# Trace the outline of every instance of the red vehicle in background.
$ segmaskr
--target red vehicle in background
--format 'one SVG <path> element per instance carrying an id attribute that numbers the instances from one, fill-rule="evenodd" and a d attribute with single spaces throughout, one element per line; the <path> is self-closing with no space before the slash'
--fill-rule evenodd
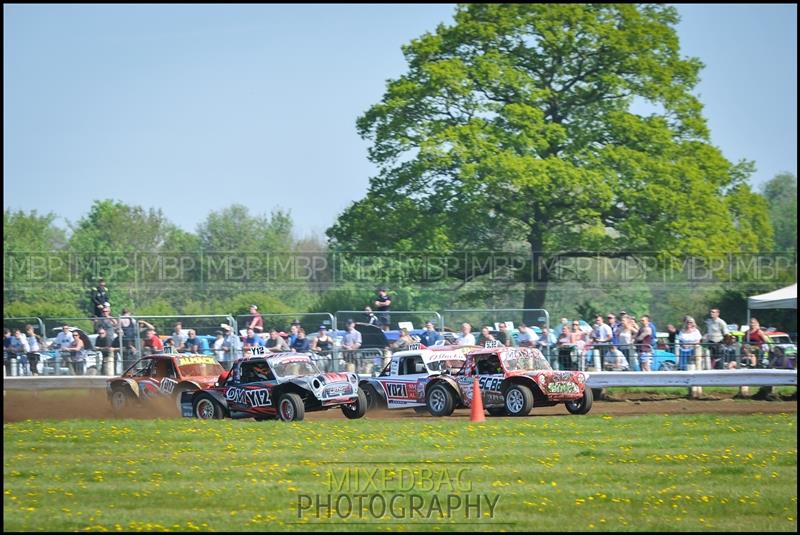
<path id="1" fill-rule="evenodd" d="M 590 411 L 593 401 L 592 390 L 586 387 L 587 373 L 576 371 L 554 371 L 538 349 L 525 347 L 515 348 L 501 346 L 478 349 L 469 353 L 462 369 L 454 375 L 443 374 L 422 380 L 426 404 L 430 413 L 435 416 L 449 416 L 455 408 L 471 407 L 472 403 L 474 378 L 478 380 L 483 405 L 491 415 L 526 416 L 535 406 L 552 406 L 563 402 L 571 414 L 585 414 Z"/>
<path id="2" fill-rule="evenodd" d="M 214 357 L 204 355 L 182 354 L 156 354 L 147 356 L 137 361 L 120 376 L 109 380 L 107 388 L 107 396 L 115 413 L 132 406 L 139 406 L 158 399 L 172 398 L 179 412 L 180 410 L 180 397 L 182 392 L 208 389 L 215 385 L 219 377 L 225 370 Z"/>

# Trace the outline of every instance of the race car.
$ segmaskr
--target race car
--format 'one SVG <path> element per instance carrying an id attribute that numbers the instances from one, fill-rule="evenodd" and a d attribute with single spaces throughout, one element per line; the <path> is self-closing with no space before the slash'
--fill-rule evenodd
<path id="1" fill-rule="evenodd" d="M 517 348 L 505 347 L 491 342 L 485 347 L 468 352 L 463 368 L 454 375 L 443 374 L 423 379 L 416 384 L 422 392 L 429 412 L 435 416 L 449 416 L 455 408 L 472 407 L 473 382 L 477 377 L 483 405 L 491 415 L 526 416 L 535 406 L 553 406 L 563 402 L 571 414 L 585 414 L 590 411 L 593 400 L 591 388 L 586 388 L 587 373 L 577 371 L 554 371 L 538 349 L 525 347 Z"/>
<path id="2" fill-rule="evenodd" d="M 321 373 L 309 353 L 265 353 L 262 348 L 254 348 L 255 353 L 236 360 L 230 371 L 222 374 L 213 389 L 184 393 L 180 400 L 183 416 L 205 419 L 238 418 L 253 418 L 260 420 L 279 418 L 284 421 L 302 421 L 306 412 L 340 408 L 347 418 L 353 419 L 362 417 L 366 413 L 367 401 L 364 392 L 358 387 L 358 376 L 354 373 Z"/>
<path id="3" fill-rule="evenodd" d="M 154 354 L 140 359 L 127 369 L 121 376 L 109 380 L 107 386 L 107 396 L 114 411 L 119 412 L 131 406 L 140 406 L 148 401 L 173 397 L 179 411 L 180 393 L 206 389 L 213 386 L 224 369 L 217 360 L 210 356 L 187 354 Z"/>
<path id="4" fill-rule="evenodd" d="M 417 388 L 417 382 L 421 379 L 445 373 L 454 373 L 463 366 L 468 351 L 477 349 L 473 346 L 436 346 L 425 348 L 419 344 L 412 344 L 409 349 L 393 354 L 391 360 L 378 376 L 361 380 L 360 385 L 367 397 L 369 410 L 376 407 L 392 409 L 413 408 L 418 412 L 427 412 L 424 395 Z"/>

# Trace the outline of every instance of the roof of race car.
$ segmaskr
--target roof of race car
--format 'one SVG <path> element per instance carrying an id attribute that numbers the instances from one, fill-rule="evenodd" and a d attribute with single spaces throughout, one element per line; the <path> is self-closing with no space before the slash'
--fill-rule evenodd
<path id="1" fill-rule="evenodd" d="M 466 360 L 466 354 L 475 349 L 475 346 L 465 346 L 451 345 L 449 346 L 434 346 L 423 349 L 406 350 L 397 352 L 392 355 L 393 360 L 411 355 L 420 355 L 425 363 L 442 361 L 443 360 Z"/>

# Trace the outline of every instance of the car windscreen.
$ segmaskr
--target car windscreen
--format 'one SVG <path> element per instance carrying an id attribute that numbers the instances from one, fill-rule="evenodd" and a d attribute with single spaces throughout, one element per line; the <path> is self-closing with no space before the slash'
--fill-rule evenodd
<path id="1" fill-rule="evenodd" d="M 217 377 L 225 370 L 214 357 L 196 355 L 194 356 L 177 357 L 177 361 L 181 376 L 210 376 Z"/>
<path id="2" fill-rule="evenodd" d="M 281 378 L 297 376 L 318 375 L 321 373 L 315 364 L 310 359 L 292 358 L 273 361 L 271 366 L 274 373 L 277 378 Z"/>
<path id="3" fill-rule="evenodd" d="M 508 372 L 517 371 L 552 370 L 551 366 L 539 351 L 528 348 L 519 348 L 517 349 L 512 349 L 502 352 L 502 357 L 505 368 Z"/>

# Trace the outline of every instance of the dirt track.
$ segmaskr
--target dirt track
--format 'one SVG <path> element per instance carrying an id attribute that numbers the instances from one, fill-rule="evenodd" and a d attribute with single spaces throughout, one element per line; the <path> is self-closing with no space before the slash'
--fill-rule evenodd
<path id="1" fill-rule="evenodd" d="M 663 396 L 648 394 L 629 394 L 614 401 L 595 401 L 590 414 L 620 416 L 646 414 L 681 414 L 704 413 L 739 414 L 797 412 L 797 399 L 776 401 L 741 400 L 717 395 L 698 400 L 691 400 L 675 396 Z M 35 392 L 5 391 L 3 405 L 4 423 L 32 419 L 70 419 L 74 418 L 107 419 L 115 418 L 104 391 L 51 391 Z M 170 401 L 154 406 L 130 411 L 124 415 L 130 418 L 177 418 L 177 408 Z M 428 414 L 416 414 L 413 410 L 401 410 L 391 411 L 383 410 L 368 413 L 367 418 L 408 418 L 433 419 Z M 534 408 L 530 417 L 550 415 L 569 415 L 563 405 L 552 407 Z M 306 420 L 323 420 L 344 418 L 338 409 L 325 412 L 307 413 Z M 469 410 L 457 410 L 452 417 L 469 419 Z"/>

